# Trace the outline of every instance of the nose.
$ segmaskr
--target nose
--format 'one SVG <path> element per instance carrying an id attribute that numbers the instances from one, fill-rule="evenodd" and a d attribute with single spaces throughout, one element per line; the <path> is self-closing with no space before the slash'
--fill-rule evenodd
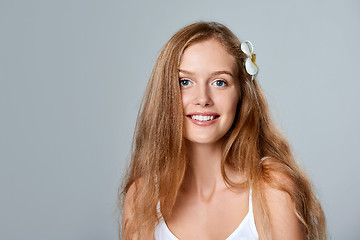
<path id="1" fill-rule="evenodd" d="M 213 103 L 211 96 L 209 90 L 210 92 L 209 86 L 204 85 L 200 84 L 199 84 L 196 90 L 196 95 L 194 98 L 194 103 L 195 105 L 199 105 L 203 107 L 212 105 Z"/>

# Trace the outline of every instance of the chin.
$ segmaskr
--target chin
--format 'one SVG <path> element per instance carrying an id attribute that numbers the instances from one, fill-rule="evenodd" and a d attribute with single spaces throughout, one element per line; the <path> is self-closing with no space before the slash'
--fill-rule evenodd
<path id="1" fill-rule="evenodd" d="M 194 137 L 194 136 L 192 137 L 185 137 L 186 140 L 192 143 L 203 144 L 213 144 L 219 142 L 219 140 L 222 138 L 213 138 L 204 136 L 198 137 Z"/>

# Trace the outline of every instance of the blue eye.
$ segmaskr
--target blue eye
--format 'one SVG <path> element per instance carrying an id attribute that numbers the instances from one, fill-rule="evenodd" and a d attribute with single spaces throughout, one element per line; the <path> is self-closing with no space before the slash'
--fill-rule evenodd
<path id="1" fill-rule="evenodd" d="M 224 87 L 227 83 L 225 81 L 221 80 L 216 80 L 215 82 L 216 86 L 220 87 Z"/>
<path id="2" fill-rule="evenodd" d="M 183 79 L 179 81 L 181 87 L 182 86 L 188 86 L 190 84 L 190 80 L 186 79 Z"/>

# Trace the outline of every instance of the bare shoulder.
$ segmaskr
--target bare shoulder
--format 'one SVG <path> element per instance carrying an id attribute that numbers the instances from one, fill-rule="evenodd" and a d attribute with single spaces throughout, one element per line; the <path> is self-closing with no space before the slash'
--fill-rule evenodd
<path id="1" fill-rule="evenodd" d="M 127 223 L 129 219 L 134 217 L 134 212 L 135 204 L 134 206 L 135 200 L 135 193 L 138 187 L 139 189 L 143 183 L 143 178 L 142 180 L 141 178 L 136 181 L 132 183 L 127 192 L 125 196 L 124 203 L 123 211 L 122 224 L 122 232 L 132 232 L 132 231 L 128 229 L 127 230 L 124 228 L 128 228 Z M 139 239 L 136 232 L 135 234 L 131 234 L 131 236 L 127 236 L 126 240 L 137 240 Z M 143 236 L 147 239 L 151 239 L 153 238 L 153 234 L 149 232 L 145 232 L 142 236 Z"/>
<path id="2" fill-rule="evenodd" d="M 143 181 L 143 179 L 141 178 L 132 183 L 127 192 L 125 196 L 124 202 L 123 213 L 123 223 L 125 219 L 129 218 L 133 210 L 134 206 L 134 200 L 136 189 L 142 185 Z"/>
<path id="3" fill-rule="evenodd" d="M 263 184 L 263 191 L 268 207 L 272 234 L 274 239 L 293 239 L 295 240 L 306 239 L 304 233 L 302 229 L 302 225 L 296 215 L 295 210 L 295 205 L 289 193 L 274 187 L 275 185 L 265 182 Z M 271 171 L 267 174 L 270 174 L 270 179 L 276 182 L 286 186 L 292 192 L 296 191 L 296 186 L 290 177 L 283 173 L 276 171 Z M 267 165 L 276 164 L 276 161 L 270 159 L 266 159 L 263 164 Z"/>
<path id="4" fill-rule="evenodd" d="M 131 210 L 132 204 L 133 201 L 136 188 L 135 182 L 133 183 L 132 183 L 125 196 L 124 203 L 123 219 L 127 217 L 129 214 Z"/>

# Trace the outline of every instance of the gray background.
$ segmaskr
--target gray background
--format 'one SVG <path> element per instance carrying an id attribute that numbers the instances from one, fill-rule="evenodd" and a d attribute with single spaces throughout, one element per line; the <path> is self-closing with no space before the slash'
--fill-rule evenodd
<path id="1" fill-rule="evenodd" d="M 8 240 L 33 239 L 71 240 L 80 239 L 116 239 L 115 205 L 117 188 L 127 163 L 129 149 L 138 108 L 147 80 L 159 51 L 172 34 L 182 27 L 197 20 L 215 20 L 226 24 L 243 40 L 252 40 L 260 70 L 259 80 L 268 99 L 274 119 L 288 137 L 297 158 L 312 180 L 327 217 L 329 231 L 333 239 L 360 239 L 360 227 L 359 158 L 360 113 L 359 109 L 360 1 L 221 1 L 122 1 L 46 0 L 20 1 L 0 0 L 0 197 L 0 239 Z"/>

